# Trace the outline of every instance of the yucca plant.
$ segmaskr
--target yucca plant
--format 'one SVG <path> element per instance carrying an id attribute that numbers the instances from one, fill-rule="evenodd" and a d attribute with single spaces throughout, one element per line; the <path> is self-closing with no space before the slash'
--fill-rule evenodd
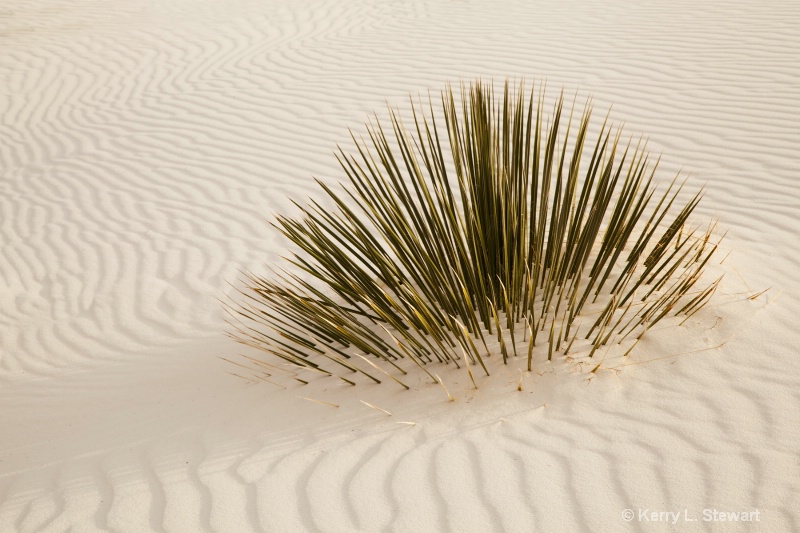
<path id="1" fill-rule="evenodd" d="M 298 218 L 279 216 L 274 224 L 300 251 L 286 258 L 291 268 L 271 271 L 268 277 L 245 272 L 239 298 L 227 306 L 234 339 L 273 356 L 277 364 L 250 359 L 260 369 L 286 369 L 293 378 L 305 383 L 300 369 L 338 377 L 348 383 L 391 381 L 409 389 L 401 377 L 415 367 L 437 383 L 436 364 L 453 364 L 472 375 L 472 365 L 489 375 L 486 357 L 523 357 L 529 371 L 535 358 L 549 359 L 578 348 L 591 359 L 602 346 L 633 342 L 668 315 L 692 315 L 708 301 L 719 280 L 699 290 L 694 288 L 719 243 L 712 242 L 712 230 L 691 226 L 690 216 L 701 198 L 701 191 L 679 202 L 682 186 L 675 178 L 661 187 L 654 178 L 656 170 L 641 142 L 621 144 L 621 132 L 605 121 L 594 139 L 589 139 L 591 105 L 575 119 L 574 108 L 566 115 L 562 96 L 547 114 L 543 91 L 507 84 L 498 96 L 490 85 L 480 82 L 461 87 L 459 99 L 450 87 L 442 93 L 439 120 L 430 97 L 426 108 L 412 101 L 409 130 L 392 109 L 387 130 L 378 122 L 368 127 L 368 139 L 354 137 L 355 154 L 339 150 L 337 157 L 348 182 L 339 191 L 317 179 L 334 208 L 310 200 Z"/>

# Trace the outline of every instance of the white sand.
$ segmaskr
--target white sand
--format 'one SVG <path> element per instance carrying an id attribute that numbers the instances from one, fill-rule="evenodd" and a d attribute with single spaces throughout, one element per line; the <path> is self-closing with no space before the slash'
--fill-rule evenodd
<path id="1" fill-rule="evenodd" d="M 800 175 L 800 8 L 796 2 L 679 2 L 651 8 L 636 2 L 473 2 L 128 0 L 124 1 L 4 0 L 0 13 L 0 532 L 498 531 L 800 531 L 800 359 L 797 348 Z M 283 391 L 268 384 L 250 385 L 225 373 L 236 368 L 216 358 L 239 352 L 223 335 L 218 299 L 240 268 L 258 268 L 283 254 L 282 240 L 263 222 L 272 212 L 290 212 L 289 198 L 320 197 L 311 176 L 339 179 L 332 148 L 388 102 L 403 106 L 407 94 L 441 89 L 445 82 L 478 77 L 547 79 L 551 92 L 580 90 L 633 134 L 650 134 L 650 151 L 664 154 L 664 178 L 680 167 L 709 189 L 698 216 L 718 216 L 728 234 L 727 280 L 719 299 L 688 325 L 656 330 L 631 357 L 647 363 L 589 373 L 573 364 L 539 365 L 517 393 L 518 373 L 499 370 L 475 392 L 464 383 L 454 386 L 455 403 L 434 385 L 406 393 L 390 385 L 349 387 L 320 382 Z M 704 522 L 702 510 L 759 511 L 757 524 Z M 676 525 L 639 519 L 644 510 L 682 513 Z M 769 287 L 773 290 L 751 303 L 745 296 Z M 625 508 L 637 513 L 632 523 L 622 519 Z M 338 409 L 302 397 L 339 404 Z"/>

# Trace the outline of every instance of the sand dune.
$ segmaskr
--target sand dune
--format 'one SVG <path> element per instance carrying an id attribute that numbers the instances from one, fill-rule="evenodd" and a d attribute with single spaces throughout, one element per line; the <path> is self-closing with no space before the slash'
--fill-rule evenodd
<path id="1" fill-rule="evenodd" d="M 0 9 L 0 399 L 0 532 L 57 531 L 799 531 L 800 367 L 796 352 L 798 230 L 797 154 L 800 142 L 799 6 L 791 2 L 675 3 L 651 6 L 617 0 L 611 4 L 500 2 L 268 1 L 74 2 L 9 0 Z M 566 363 L 540 364 L 517 392 L 519 372 L 500 368 L 477 390 L 456 382 L 452 404 L 437 386 L 404 393 L 389 386 L 348 388 L 323 382 L 283 389 L 266 383 L 253 384 L 225 373 L 236 369 L 216 356 L 235 357 L 240 349 L 225 338 L 219 303 L 240 268 L 261 269 L 284 253 L 285 244 L 265 222 L 273 212 L 292 213 L 290 199 L 321 198 L 312 178 L 341 179 L 332 150 L 388 103 L 404 108 L 409 97 L 475 78 L 546 80 L 550 91 L 589 97 L 634 137 L 645 133 L 667 176 L 680 168 L 708 190 L 698 216 L 718 217 L 727 234 L 722 297 L 685 327 L 654 331 L 630 364 L 590 374 Z M 623 509 L 688 512 L 699 519 L 704 509 L 760 511 L 759 523 L 623 521 Z M 752 302 L 746 297 L 770 286 L 772 290 Z"/>

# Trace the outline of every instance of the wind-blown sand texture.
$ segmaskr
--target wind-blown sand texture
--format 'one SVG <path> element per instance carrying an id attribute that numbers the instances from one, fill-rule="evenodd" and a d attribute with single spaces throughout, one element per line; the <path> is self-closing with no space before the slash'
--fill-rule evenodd
<path id="1" fill-rule="evenodd" d="M 374 0 L 85 2 L 6 0 L 0 11 L 0 532 L 399 531 L 800 531 L 800 360 L 797 356 L 798 281 L 800 141 L 800 6 L 795 2 L 677 2 L 650 7 L 636 2 L 386 2 Z M 273 212 L 291 212 L 290 199 L 321 198 L 312 178 L 342 179 L 331 151 L 376 112 L 385 117 L 385 103 L 407 107 L 407 94 L 438 92 L 446 82 L 479 78 L 547 80 L 549 90 L 589 96 L 631 135 L 650 134 L 650 152 L 663 153 L 662 176 L 682 169 L 709 190 L 697 213 L 730 231 L 719 254 L 726 277 L 718 299 L 683 327 L 655 328 L 623 367 L 603 368 L 594 374 L 569 362 L 539 363 L 518 392 L 519 372 L 499 370 L 475 392 L 465 382 L 453 389 L 454 403 L 435 385 L 408 392 L 387 385 L 354 387 L 323 382 L 281 388 L 230 376 L 239 348 L 224 336 L 220 304 L 239 268 L 261 269 L 284 253 L 285 242 L 264 222 Z M 704 522 L 706 509 L 759 512 L 759 523 Z M 687 512 L 698 521 L 673 524 L 639 520 L 638 510 Z M 624 509 L 636 510 L 636 520 L 623 521 Z"/>

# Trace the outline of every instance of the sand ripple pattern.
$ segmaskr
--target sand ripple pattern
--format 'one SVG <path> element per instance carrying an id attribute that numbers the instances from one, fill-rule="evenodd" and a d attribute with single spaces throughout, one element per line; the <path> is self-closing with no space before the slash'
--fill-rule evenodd
<path id="1" fill-rule="evenodd" d="M 0 531 L 187 531 L 669 531 L 665 524 L 624 523 L 619 516 L 623 508 L 762 510 L 764 532 L 800 531 L 796 432 L 800 400 L 800 360 L 796 353 L 797 277 L 800 130 L 798 2 L 557 3 L 452 1 L 166 1 L 86 2 L 7 0 L 0 9 L 0 425 Z M 311 176 L 338 177 L 331 149 L 388 101 L 402 106 L 408 92 L 437 91 L 446 81 L 477 77 L 524 77 L 593 96 L 599 112 L 614 104 L 612 116 L 633 134 L 650 133 L 650 151 L 663 152 L 666 170 L 682 168 L 710 186 L 700 214 L 720 217 L 733 252 L 727 263 L 753 291 L 775 285 L 785 295 L 761 310 L 752 309 L 736 338 L 724 310 L 702 317 L 706 347 L 728 340 L 723 348 L 666 363 L 600 374 L 589 384 L 579 376 L 533 376 L 530 392 L 514 395 L 514 376 L 496 382 L 498 397 L 441 402 L 441 391 L 421 392 L 416 408 L 405 395 L 380 398 L 392 419 L 359 403 L 355 392 L 340 392 L 340 410 L 306 402 L 288 423 L 280 417 L 306 392 L 277 393 L 225 377 L 226 366 L 206 361 L 233 351 L 222 339 L 218 301 L 239 267 L 257 268 L 281 255 L 279 240 L 264 222 L 269 214 L 315 193 Z M 700 521 L 684 530 L 712 530 Z"/>
<path id="2" fill-rule="evenodd" d="M 50 382 L 27 388 L 27 398 L 16 390 L 0 391 L 0 401 L 15 396 L 20 406 L 12 423 L 36 423 L 66 397 L 71 403 L 47 434 L 58 441 L 57 449 L 45 443 L 13 443 L 9 458 L 21 469 L 0 477 L 0 530 L 7 531 L 201 531 L 532 531 L 654 530 L 620 521 L 623 508 L 687 509 L 698 515 L 707 507 L 761 510 L 764 529 L 791 532 L 796 523 L 797 478 L 793 469 L 795 440 L 781 429 L 789 422 L 782 406 L 797 400 L 795 377 L 741 363 L 720 365 L 716 357 L 697 357 L 671 365 L 644 365 L 593 377 L 545 367 L 525 379 L 523 392 L 516 391 L 516 373 L 498 371 L 475 392 L 454 390 L 460 399 L 453 405 L 435 388 L 415 393 L 421 402 L 409 402 L 403 393 L 384 395 L 385 389 L 298 387 L 284 392 L 218 378 L 224 368 L 220 362 L 186 371 L 195 356 L 183 354 L 154 371 L 134 365 L 86 376 L 68 376 L 54 390 Z M 161 379 L 171 390 L 154 398 L 140 398 L 120 385 L 153 386 Z M 102 430 L 91 444 L 73 430 L 86 420 Z M 708 340 L 714 345 L 732 332 L 709 321 Z M 362 404 L 362 398 L 393 411 L 390 416 Z M 338 408 L 301 399 L 302 394 L 339 404 Z M 687 390 L 703 391 L 692 397 L 692 411 L 686 412 Z M 667 342 L 670 331 L 662 331 L 650 344 Z M 773 384 L 769 398 L 759 390 L 765 380 Z M 703 524 L 686 525 L 688 531 L 705 531 Z M 259 403 L 271 405 L 268 410 L 250 408 Z M 737 380 L 739 375 L 751 375 L 750 383 Z M 745 427 L 733 412 L 751 423 Z"/>

